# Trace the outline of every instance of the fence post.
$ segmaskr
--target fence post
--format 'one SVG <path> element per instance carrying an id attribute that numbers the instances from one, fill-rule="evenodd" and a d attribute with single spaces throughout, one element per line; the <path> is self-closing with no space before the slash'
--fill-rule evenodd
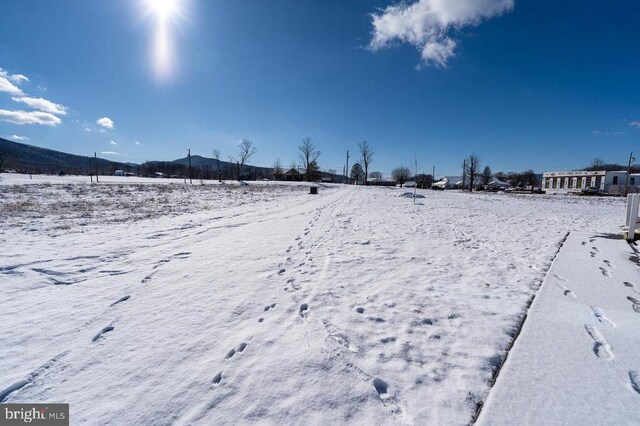
<path id="1" fill-rule="evenodd" d="M 626 224 L 628 228 L 627 239 L 629 241 L 634 241 L 635 233 L 638 221 L 638 216 L 640 204 L 640 194 L 628 194 L 627 197 L 627 207 Z"/>

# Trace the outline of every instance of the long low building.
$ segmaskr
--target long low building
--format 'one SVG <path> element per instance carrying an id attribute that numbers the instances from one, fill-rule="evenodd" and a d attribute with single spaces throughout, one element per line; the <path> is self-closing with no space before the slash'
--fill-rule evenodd
<path id="1" fill-rule="evenodd" d="M 627 171 L 573 171 L 565 172 L 559 171 L 557 172 L 544 172 L 542 182 L 542 190 L 549 194 L 560 193 L 579 193 L 588 188 L 594 188 L 606 194 L 623 195 L 627 184 Z M 629 175 L 628 192 L 633 193 L 640 192 L 640 173 L 633 173 Z"/>

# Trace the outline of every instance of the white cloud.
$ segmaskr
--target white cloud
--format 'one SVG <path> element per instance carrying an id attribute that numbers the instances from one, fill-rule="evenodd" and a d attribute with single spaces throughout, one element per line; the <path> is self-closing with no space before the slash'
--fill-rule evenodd
<path id="1" fill-rule="evenodd" d="M 629 123 L 629 126 L 633 128 L 640 128 L 640 121 L 634 121 Z"/>
<path id="2" fill-rule="evenodd" d="M 135 145 L 140 145 L 141 143 L 139 141 L 135 141 Z"/>
<path id="3" fill-rule="evenodd" d="M 0 121 L 4 121 L 20 125 L 29 124 L 38 124 L 43 125 L 56 126 L 61 123 L 61 119 L 58 117 L 50 113 L 39 111 L 8 110 L 0 109 Z"/>
<path id="4" fill-rule="evenodd" d="M 9 136 L 8 139 L 10 139 L 14 141 L 29 141 L 31 140 L 29 137 L 17 135 L 14 134 L 14 135 Z"/>
<path id="5" fill-rule="evenodd" d="M 101 154 L 108 155 L 119 155 L 119 153 L 118 152 L 110 151 L 102 151 Z"/>
<path id="6" fill-rule="evenodd" d="M 35 109 L 36 109 L 53 114 L 60 115 L 67 115 L 67 107 L 50 101 L 43 98 L 23 97 L 12 97 L 12 100 L 16 102 L 23 103 Z"/>
<path id="7" fill-rule="evenodd" d="M 106 117 L 102 117 L 96 121 L 96 123 L 106 129 L 113 129 L 114 127 L 114 123 L 110 118 Z"/>
<path id="8" fill-rule="evenodd" d="M 27 82 L 31 81 L 25 76 L 21 74 L 14 74 L 9 77 L 12 82 L 17 84 L 21 84 L 23 82 Z"/>
<path id="9" fill-rule="evenodd" d="M 451 36 L 452 32 L 466 26 L 478 26 L 482 21 L 502 14 L 512 10 L 515 0 L 419 0 L 410 4 L 404 3 L 389 6 L 379 13 L 372 14 L 373 36 L 369 47 L 375 51 L 389 46 L 394 42 L 410 43 L 420 49 L 422 59 L 427 64 L 445 67 L 449 59 L 454 56 L 457 43 Z"/>
<path id="10" fill-rule="evenodd" d="M 88 132 L 92 132 L 92 130 L 90 128 L 86 127 L 85 126 L 84 131 Z"/>
<path id="11" fill-rule="evenodd" d="M 110 142 L 111 145 L 117 145 L 117 142 L 116 142 L 112 140 Z"/>
<path id="12" fill-rule="evenodd" d="M 23 95 L 22 90 L 14 84 L 20 84 L 21 81 L 20 78 L 17 78 L 18 75 L 12 75 L 8 73 L 1 68 L 0 69 L 0 92 L 5 92 L 14 95 Z"/>

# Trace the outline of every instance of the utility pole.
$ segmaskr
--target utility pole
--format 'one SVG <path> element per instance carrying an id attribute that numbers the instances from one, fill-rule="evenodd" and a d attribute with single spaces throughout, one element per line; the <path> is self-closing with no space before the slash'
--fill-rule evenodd
<path id="1" fill-rule="evenodd" d="M 630 154 L 629 159 L 627 172 L 626 176 L 625 191 L 625 198 L 628 194 L 628 190 L 630 173 L 630 171 L 632 162 L 636 159 L 633 156 L 633 150 Z"/>
<path id="2" fill-rule="evenodd" d="M 433 166 L 432 177 L 432 179 L 435 183 L 435 166 Z"/>
<path id="3" fill-rule="evenodd" d="M 89 171 L 91 182 L 92 184 L 93 182 L 93 174 L 92 170 L 91 157 L 88 158 L 89 162 Z"/>
<path id="4" fill-rule="evenodd" d="M 99 172 L 98 167 L 97 154 L 98 153 L 94 152 L 94 155 L 96 167 L 96 181 L 98 184 L 99 180 L 99 176 L 98 178 Z"/>
<path id="5" fill-rule="evenodd" d="M 188 170 L 190 182 L 191 185 L 192 183 L 192 175 L 191 164 L 191 160 L 190 149 L 188 149 Z"/>
<path id="6" fill-rule="evenodd" d="M 348 185 L 349 177 L 348 178 L 349 171 L 348 167 L 349 161 L 349 152 L 347 149 L 346 154 L 346 159 L 345 176 L 345 183 L 347 183 Z"/>
<path id="7" fill-rule="evenodd" d="M 466 189 L 466 178 L 467 162 L 466 157 L 463 162 L 463 190 Z"/>

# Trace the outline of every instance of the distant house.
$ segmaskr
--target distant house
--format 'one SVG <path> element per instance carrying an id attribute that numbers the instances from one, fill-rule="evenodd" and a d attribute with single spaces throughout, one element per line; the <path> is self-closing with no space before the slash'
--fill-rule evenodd
<path id="1" fill-rule="evenodd" d="M 306 170 L 302 169 L 299 170 L 295 168 L 290 169 L 284 173 L 284 179 L 287 181 L 301 181 L 305 180 Z"/>
<path id="2" fill-rule="evenodd" d="M 589 187 L 607 194 L 614 195 L 624 195 L 627 182 L 627 171 L 569 171 L 567 172 L 559 171 L 557 172 L 547 172 L 543 173 L 542 182 L 542 188 L 546 193 L 555 194 L 580 193 Z M 640 173 L 633 173 L 629 175 L 628 189 L 630 193 L 636 193 L 640 192 Z"/>
<path id="3" fill-rule="evenodd" d="M 396 186 L 397 182 L 394 180 L 387 180 L 383 178 L 370 178 L 368 181 L 368 185 L 379 186 Z"/>
<path id="4" fill-rule="evenodd" d="M 123 170 L 117 170 L 113 173 L 117 176 L 126 176 L 126 172 Z"/>
<path id="5" fill-rule="evenodd" d="M 462 176 L 446 176 L 435 182 L 432 184 L 432 188 L 437 189 L 458 189 L 462 188 L 463 179 Z"/>

